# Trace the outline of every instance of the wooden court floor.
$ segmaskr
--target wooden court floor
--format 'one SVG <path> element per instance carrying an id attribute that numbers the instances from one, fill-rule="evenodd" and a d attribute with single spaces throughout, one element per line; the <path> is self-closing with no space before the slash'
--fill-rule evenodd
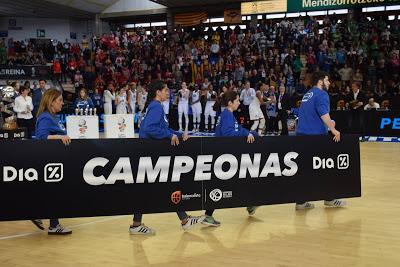
<path id="1" fill-rule="evenodd" d="M 128 232 L 131 216 L 63 219 L 62 223 L 72 228 L 74 232 L 71 236 L 48 236 L 46 232 L 37 231 L 33 224 L 27 221 L 9 222 L 0 222 L 0 266 L 204 266 L 222 266 L 226 267 L 241 266 L 400 266 L 400 143 L 361 143 L 363 197 L 358 199 L 348 199 L 349 207 L 341 209 L 332 209 L 324 208 L 321 202 L 316 202 L 316 209 L 305 212 L 295 212 L 293 204 L 260 207 L 254 217 L 249 217 L 243 208 L 236 209 L 216 210 L 215 217 L 223 222 L 220 228 L 199 227 L 185 234 L 180 228 L 177 217 L 174 213 L 145 215 L 144 222 L 158 231 L 154 237 L 130 236 Z M 191 214 L 201 214 L 199 211 Z"/>

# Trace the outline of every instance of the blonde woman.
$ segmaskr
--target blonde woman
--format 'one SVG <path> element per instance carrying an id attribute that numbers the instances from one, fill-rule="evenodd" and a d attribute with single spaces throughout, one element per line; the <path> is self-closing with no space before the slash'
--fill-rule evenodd
<path id="1" fill-rule="evenodd" d="M 70 137 L 66 135 L 66 129 L 56 117 L 56 114 L 61 111 L 63 104 L 63 100 L 62 93 L 56 89 L 53 88 L 46 91 L 43 95 L 38 109 L 36 127 L 36 139 L 43 140 L 61 140 L 64 145 L 69 145 L 71 141 Z M 60 225 L 59 220 L 56 218 L 50 220 L 50 225 L 48 229 L 48 235 L 63 235 L 70 234 L 73 232 L 71 230 Z M 42 221 L 37 219 L 32 221 L 39 229 L 44 230 L 44 226 Z"/>

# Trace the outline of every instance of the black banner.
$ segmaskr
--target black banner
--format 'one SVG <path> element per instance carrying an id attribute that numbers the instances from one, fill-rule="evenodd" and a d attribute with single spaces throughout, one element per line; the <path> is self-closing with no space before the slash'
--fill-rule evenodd
<path id="1" fill-rule="evenodd" d="M 12 130 L 8 130 L 0 129 L 0 139 L 20 139 L 27 138 L 27 129 L 22 127 Z"/>
<path id="2" fill-rule="evenodd" d="M 371 110 L 369 111 L 330 111 L 331 118 L 335 120 L 336 124 L 336 128 L 343 133 L 356 134 L 367 136 L 379 136 L 396 137 L 400 137 L 400 110 L 396 110 L 380 111 Z"/>
<path id="3" fill-rule="evenodd" d="M 1 161 L 0 197 L 1 205 L 0 220 L 13 220 L 37 218 L 102 216 L 109 215 L 131 214 L 135 211 L 145 213 L 168 212 L 180 210 L 199 210 L 211 208 L 222 208 L 284 203 L 291 203 L 297 200 L 317 200 L 361 196 L 360 161 L 358 135 L 343 136 L 341 143 L 334 143 L 330 136 L 312 136 L 259 138 L 252 144 L 247 144 L 245 138 L 192 138 L 177 147 L 171 146 L 169 141 L 161 141 L 134 139 L 73 140 L 70 146 L 65 147 L 59 140 L 0 141 L 0 151 L 6 152 Z"/>
<path id="4" fill-rule="evenodd" d="M 46 79 L 51 77 L 52 75 L 51 66 L 39 65 L 32 65 L 10 66 L 0 65 L 0 79 L 39 79 L 41 78 Z"/>

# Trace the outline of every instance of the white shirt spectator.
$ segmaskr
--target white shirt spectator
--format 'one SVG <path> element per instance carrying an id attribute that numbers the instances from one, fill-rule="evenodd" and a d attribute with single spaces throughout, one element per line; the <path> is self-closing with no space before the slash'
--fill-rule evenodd
<path id="1" fill-rule="evenodd" d="M 242 103 L 247 106 L 249 106 L 253 100 L 256 94 L 255 89 L 252 88 L 246 89 L 247 88 L 243 89 L 240 96 L 240 100 L 244 102 Z"/>
<path id="2" fill-rule="evenodd" d="M 17 97 L 16 96 L 13 109 L 17 114 L 17 118 L 22 119 L 32 119 L 33 117 L 32 113 L 33 107 L 32 99 L 30 96 L 26 96 L 25 98 L 21 95 Z"/>
<path id="3" fill-rule="evenodd" d="M 374 102 L 373 105 L 369 105 L 371 104 L 369 102 L 366 106 L 365 104 L 364 110 L 379 109 L 380 107 L 380 105 L 378 103 Z"/>

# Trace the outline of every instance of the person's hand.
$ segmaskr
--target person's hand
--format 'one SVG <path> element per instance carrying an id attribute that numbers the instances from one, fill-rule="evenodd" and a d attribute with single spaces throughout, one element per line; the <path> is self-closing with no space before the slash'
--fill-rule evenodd
<path id="1" fill-rule="evenodd" d="M 60 140 L 62 141 L 64 145 L 68 146 L 71 142 L 71 138 L 69 136 L 63 135 L 64 136 L 60 136 Z"/>
<path id="2" fill-rule="evenodd" d="M 341 133 L 335 129 L 334 129 L 331 131 L 334 136 L 333 140 L 336 142 L 339 142 L 340 141 Z"/>
<path id="3" fill-rule="evenodd" d="M 189 138 L 188 132 L 187 134 L 186 131 L 183 135 L 183 141 L 187 141 Z"/>
<path id="4" fill-rule="evenodd" d="M 253 143 L 255 140 L 254 136 L 252 136 L 254 135 L 250 133 L 247 137 L 247 143 Z"/>
<path id="5" fill-rule="evenodd" d="M 291 111 L 289 110 L 287 110 L 287 114 L 290 115 Z"/>
<path id="6" fill-rule="evenodd" d="M 177 135 L 173 134 L 171 138 L 171 145 L 175 146 L 179 145 L 179 137 L 178 139 Z"/>

